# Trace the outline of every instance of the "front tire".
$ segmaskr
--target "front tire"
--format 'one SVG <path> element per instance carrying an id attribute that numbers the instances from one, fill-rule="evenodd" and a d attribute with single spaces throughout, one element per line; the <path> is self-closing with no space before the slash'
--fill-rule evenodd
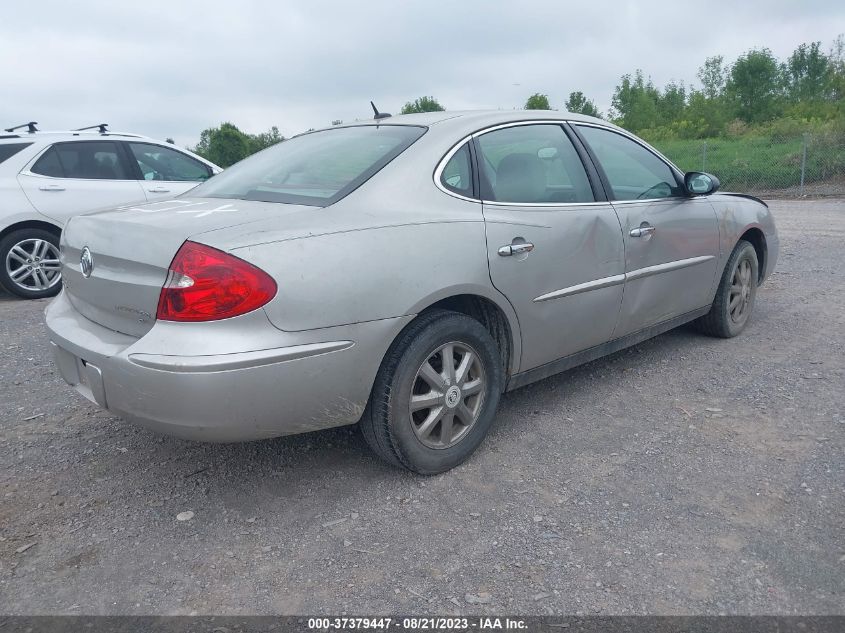
<path id="1" fill-rule="evenodd" d="M 47 230 L 35 228 L 26 228 L 13 231 L 0 241 L 0 285 L 10 293 L 26 299 L 37 299 L 55 296 L 61 288 L 61 275 L 59 259 L 59 239 L 57 235 Z"/>
<path id="2" fill-rule="evenodd" d="M 710 311 L 695 321 L 695 326 L 702 332 L 713 337 L 730 338 L 736 336 L 744 330 L 749 321 L 756 297 L 759 265 L 756 252 L 752 244 L 744 240 L 739 240 L 726 265 Z"/>
<path id="3" fill-rule="evenodd" d="M 480 445 L 492 425 L 504 383 L 504 372 L 498 347 L 487 330 L 477 321 L 463 314 L 441 310 L 434 310 L 424 314 L 406 328 L 388 351 L 376 378 L 369 404 L 360 423 L 364 437 L 373 450 L 385 461 L 420 474 L 434 474 L 446 471 L 465 461 Z"/>

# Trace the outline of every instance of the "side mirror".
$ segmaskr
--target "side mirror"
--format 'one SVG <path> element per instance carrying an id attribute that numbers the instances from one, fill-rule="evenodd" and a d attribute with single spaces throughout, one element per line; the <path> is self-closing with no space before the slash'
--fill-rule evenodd
<path id="1" fill-rule="evenodd" d="M 691 195 L 706 195 L 717 191 L 720 186 L 720 181 L 714 175 L 702 172 L 687 172 L 684 176 L 684 184 L 687 192 Z"/>

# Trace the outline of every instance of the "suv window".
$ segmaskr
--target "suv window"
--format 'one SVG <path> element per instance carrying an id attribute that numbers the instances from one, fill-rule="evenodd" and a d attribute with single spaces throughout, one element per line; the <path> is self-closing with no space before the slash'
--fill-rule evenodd
<path id="1" fill-rule="evenodd" d="M 19 152 L 33 143 L 12 143 L 8 144 L 4 144 L 0 145 L 0 164 L 6 160 Z"/>
<path id="2" fill-rule="evenodd" d="M 517 203 L 562 203 L 593 202 L 594 198 L 587 174 L 578 154 L 562 127 L 554 124 L 537 124 L 511 127 L 492 131 L 480 136 L 478 142 L 481 158 L 481 168 L 485 176 L 482 180 L 482 197 L 486 200 Z"/>
<path id="3" fill-rule="evenodd" d="M 672 169 L 660 158 L 643 146 L 621 134 L 609 130 L 588 126 L 577 126 L 580 132 L 594 153 L 603 168 L 616 200 L 652 199 L 679 196 L 683 193 Z"/>
<path id="4" fill-rule="evenodd" d="M 34 173 L 52 177 L 86 179 L 111 180 L 127 180 L 131 179 L 127 173 L 124 163 L 120 155 L 120 149 L 115 142 L 101 141 L 80 141 L 55 144 L 40 157 L 31 170 Z"/>
<path id="5" fill-rule="evenodd" d="M 129 146 L 141 172 L 143 180 L 182 181 L 200 181 L 207 180 L 212 174 L 210 169 L 204 164 L 191 157 L 173 149 L 154 144 L 129 142 Z"/>
<path id="6" fill-rule="evenodd" d="M 471 162 L 468 143 L 465 143 L 450 159 L 444 167 L 440 179 L 443 186 L 456 193 L 466 196 L 471 196 L 473 192 Z"/>

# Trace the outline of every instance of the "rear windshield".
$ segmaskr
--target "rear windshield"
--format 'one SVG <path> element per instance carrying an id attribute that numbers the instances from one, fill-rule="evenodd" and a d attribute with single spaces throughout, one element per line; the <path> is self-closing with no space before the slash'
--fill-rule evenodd
<path id="1" fill-rule="evenodd" d="M 9 144 L 0 144 L 0 163 L 1 163 L 22 150 L 33 143 L 11 143 Z"/>
<path id="2" fill-rule="evenodd" d="M 212 197 L 324 206 L 332 204 L 352 191 L 381 169 L 419 138 L 427 129 L 423 127 L 388 125 L 368 125 L 331 129 L 302 135 L 282 142 L 240 162 L 191 191 L 191 197 Z"/>

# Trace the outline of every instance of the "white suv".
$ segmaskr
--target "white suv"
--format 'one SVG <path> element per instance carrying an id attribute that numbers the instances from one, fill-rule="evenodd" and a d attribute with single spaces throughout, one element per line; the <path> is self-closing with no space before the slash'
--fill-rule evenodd
<path id="1" fill-rule="evenodd" d="M 184 193 L 222 170 L 211 162 L 171 144 L 136 135 L 108 132 L 105 124 L 68 132 L 41 132 L 32 123 L 0 132 L 0 286 L 22 298 L 40 298 L 55 295 L 61 284 L 58 256 L 60 230 L 71 216 L 90 210 L 136 202 L 152 201 Z"/>

